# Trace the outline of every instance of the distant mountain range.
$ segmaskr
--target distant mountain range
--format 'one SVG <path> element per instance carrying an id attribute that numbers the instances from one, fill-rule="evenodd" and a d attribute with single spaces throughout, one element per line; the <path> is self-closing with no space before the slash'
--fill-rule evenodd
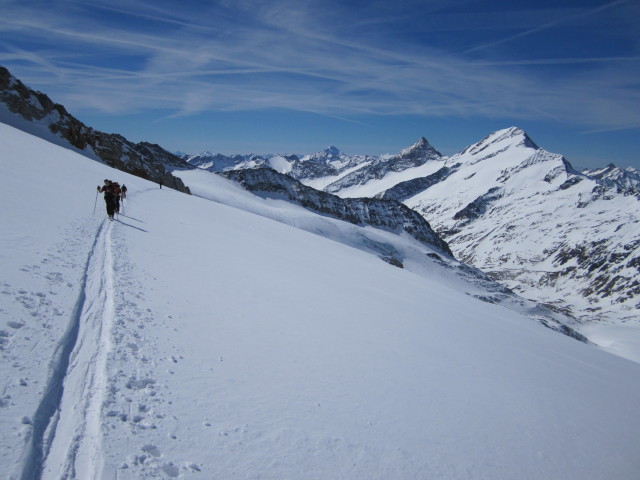
<path id="1" fill-rule="evenodd" d="M 117 134 L 106 134 L 87 127 L 42 93 L 32 91 L 0 66 L 0 120 L 83 153 L 109 165 L 188 193 L 190 189 L 171 172 L 177 169 L 203 169 L 235 180 L 251 191 L 274 191 L 307 208 L 355 223 L 367 223 L 390 229 L 402 229 L 411 235 L 486 272 L 492 278 L 516 293 L 584 322 L 597 320 L 640 325 L 640 172 L 631 168 L 623 170 L 611 164 L 599 169 L 576 171 L 562 155 L 551 153 L 537 146 L 523 130 L 513 127 L 498 131 L 452 156 L 443 156 L 424 138 L 395 155 L 346 155 L 334 146 L 309 155 L 224 155 L 207 152 L 196 155 L 177 155 L 149 143 L 134 144 Z M 384 259 L 395 264 L 402 263 L 392 255 Z"/>
<path id="2" fill-rule="evenodd" d="M 345 198 L 363 197 L 397 201 L 420 213 L 447 243 L 456 257 L 486 272 L 491 277 L 525 297 L 582 320 L 639 321 L 640 293 L 640 172 L 632 168 L 623 170 L 611 164 L 599 169 L 576 171 L 562 155 L 551 153 L 537 146 L 523 130 L 513 127 L 493 133 L 455 155 L 443 156 L 424 138 L 395 155 L 375 156 L 362 155 L 348 156 L 332 145 L 323 151 L 303 156 L 232 156 L 205 154 L 183 157 L 187 163 L 214 172 L 269 167 L 306 185 Z"/>

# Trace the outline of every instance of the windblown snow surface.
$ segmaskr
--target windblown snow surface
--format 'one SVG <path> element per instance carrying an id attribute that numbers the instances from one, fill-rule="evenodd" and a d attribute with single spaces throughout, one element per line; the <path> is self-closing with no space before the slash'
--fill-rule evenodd
<path id="1" fill-rule="evenodd" d="M 216 175 L 193 180 L 195 191 L 208 192 L 219 201 L 181 194 L 123 173 L 5 125 L 0 125 L 1 220 L 0 243 L 0 477 L 10 479 L 349 479 L 581 479 L 630 480 L 640 478 L 640 365 L 563 336 L 508 308 L 477 300 L 459 277 L 424 254 L 411 238 L 350 225 L 354 237 L 342 238 L 349 230 L 341 222 L 310 214 L 283 201 L 257 198 Z M 95 188 L 106 177 L 126 184 L 130 194 L 117 221 L 108 221 Z M 371 239 L 403 249 L 406 269 L 390 266 L 370 251 Z"/>

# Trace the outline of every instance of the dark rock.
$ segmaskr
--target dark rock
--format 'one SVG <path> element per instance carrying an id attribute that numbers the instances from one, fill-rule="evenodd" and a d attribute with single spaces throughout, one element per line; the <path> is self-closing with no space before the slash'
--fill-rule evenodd
<path id="1" fill-rule="evenodd" d="M 310 210 L 359 225 L 370 225 L 384 228 L 394 231 L 404 230 L 421 242 L 435 248 L 452 257 L 454 257 L 446 242 L 439 237 L 431 228 L 429 224 L 420 214 L 400 203 L 392 201 L 368 198 L 354 198 L 343 199 L 334 195 L 311 188 L 288 176 L 266 168 L 234 170 L 219 174 L 243 185 L 248 191 L 283 195 L 288 199 Z"/>
<path id="2" fill-rule="evenodd" d="M 67 141 L 69 145 L 81 151 L 86 151 L 89 147 L 101 161 L 112 167 L 155 182 L 185 193 L 191 193 L 181 180 L 170 173 L 168 168 L 194 168 L 181 159 L 156 145 L 145 143 L 134 144 L 119 134 L 109 134 L 95 130 L 87 126 L 68 113 L 63 106 L 55 103 L 45 94 L 29 89 L 19 80 L 12 76 L 6 68 L 0 66 L 0 101 L 6 104 L 10 111 L 28 121 L 41 120 L 48 121 L 48 128 L 54 134 Z"/>

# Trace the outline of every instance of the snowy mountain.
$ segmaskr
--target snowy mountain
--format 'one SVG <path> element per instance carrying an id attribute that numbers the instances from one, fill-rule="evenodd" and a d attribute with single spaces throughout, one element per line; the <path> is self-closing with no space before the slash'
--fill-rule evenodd
<path id="1" fill-rule="evenodd" d="M 135 144 L 118 134 L 107 134 L 88 127 L 67 112 L 64 106 L 55 103 L 45 94 L 32 90 L 10 74 L 6 68 L 0 66 L 0 121 L 59 145 L 72 148 L 86 156 L 101 161 L 110 166 L 156 182 L 161 182 L 166 186 L 188 193 L 188 188 L 184 186 L 180 180 L 169 173 L 170 168 L 193 168 L 178 157 L 166 151 L 157 145 L 144 142 Z"/>
<path id="2" fill-rule="evenodd" d="M 429 168 L 438 161 L 443 161 L 441 154 L 434 149 L 424 137 L 413 145 L 395 155 L 376 156 L 364 155 L 346 155 L 335 146 L 331 146 L 321 151 L 302 156 L 256 155 L 238 155 L 228 156 L 206 152 L 201 154 L 182 157 L 191 165 L 213 172 L 269 167 L 280 173 L 286 174 L 313 188 L 352 197 L 372 197 L 369 192 L 361 188 L 364 183 L 382 180 L 396 183 L 405 179 L 408 171 L 412 174 L 420 174 L 427 162 Z M 418 169 L 412 167 L 424 167 Z"/>
<path id="3" fill-rule="evenodd" d="M 376 198 L 401 202 L 420 213 L 447 242 L 456 257 L 486 272 L 492 278 L 523 296 L 575 317 L 581 323 L 580 330 L 594 341 L 614 346 L 621 352 L 640 351 L 640 215 L 640 173 L 631 168 L 623 170 L 613 166 L 578 173 L 563 156 L 542 150 L 523 130 L 513 127 L 495 132 L 455 155 L 444 157 L 423 138 L 398 154 L 384 157 L 347 156 L 334 147 L 304 157 L 284 161 L 275 168 L 307 185 L 346 198 Z M 224 170 L 260 167 L 266 163 L 244 161 Z"/>
<path id="4" fill-rule="evenodd" d="M 441 159 L 441 154 L 434 149 L 424 137 L 413 145 L 394 156 L 378 158 L 363 167 L 351 172 L 328 185 L 325 190 L 331 193 L 345 192 L 349 192 L 348 196 L 370 196 L 368 195 L 360 195 L 357 188 L 362 185 L 380 180 L 386 177 L 390 174 L 401 172 L 421 166 L 430 161 L 437 161 Z"/>
<path id="5" fill-rule="evenodd" d="M 389 479 L 439 478 L 449 480 L 476 478 L 537 480 L 543 478 L 629 480 L 639 473 L 640 365 L 546 328 L 534 317 L 561 318 L 514 296 L 469 267 L 404 233 L 347 222 L 303 208 L 281 196 L 250 193 L 235 182 L 196 168 L 179 172 L 195 195 L 186 195 L 114 169 L 0 123 L 0 175 L 8 180 L 0 191 L 4 223 L 0 234 L 2 283 L 0 317 L 0 462 L 5 479 L 127 480 L 228 478 Z M 108 177 L 130 187 L 118 220 L 108 221 L 94 185 Z M 402 256 L 404 269 L 381 262 L 377 246 L 387 244 Z"/>
<path id="6" fill-rule="evenodd" d="M 583 331 L 604 342 L 612 342 L 624 351 L 630 342 L 638 344 L 640 282 L 639 173 L 633 169 L 621 170 L 614 166 L 582 172 L 576 171 L 562 155 L 551 153 L 537 146 L 523 130 L 512 127 L 491 134 L 481 141 L 450 157 L 443 157 L 423 138 L 412 146 L 393 156 L 351 158 L 333 148 L 303 158 L 284 172 L 306 184 L 346 198 L 367 197 L 398 201 L 419 212 L 448 243 L 455 256 L 486 272 L 504 285 L 526 297 L 571 315 L 583 322 Z"/>
<path id="7" fill-rule="evenodd" d="M 266 159 L 264 156 L 250 154 L 248 155 L 238 155 L 228 156 L 220 154 L 215 154 L 209 151 L 205 151 L 195 155 L 184 155 L 182 158 L 189 164 L 196 167 L 213 172 L 221 172 L 233 169 L 252 168 L 265 165 Z"/>
<path id="8" fill-rule="evenodd" d="M 560 155 L 550 153 L 534 145 L 522 130 L 513 128 L 497 132 L 462 152 L 447 159 L 444 166 L 449 169 L 439 181 L 403 200 L 406 205 L 422 213 L 446 239 L 457 256 L 484 271 L 524 296 L 565 311 L 583 320 L 610 320 L 638 322 L 640 286 L 640 229 L 639 200 L 630 189 L 622 190 L 613 182 L 579 173 Z"/>
<path id="9" fill-rule="evenodd" d="M 321 189 L 327 186 L 325 184 L 317 185 L 313 181 L 318 178 L 323 179 L 329 178 L 335 181 L 335 177 L 345 175 L 365 164 L 370 164 L 379 158 L 361 155 L 349 156 L 343 153 L 334 146 L 330 146 L 322 151 L 303 156 L 293 155 L 262 155 L 250 154 L 244 155 L 240 154 L 229 156 L 208 151 L 193 155 L 185 155 L 181 157 L 189 164 L 208 171 L 219 173 L 229 171 L 267 167 L 284 174 L 288 174 L 294 178 L 305 181 L 305 184 Z"/>
<path id="10" fill-rule="evenodd" d="M 640 172 L 631 167 L 623 170 L 610 163 L 607 167 L 596 169 L 589 169 L 582 172 L 585 175 L 593 179 L 605 189 L 610 189 L 615 188 L 618 193 L 622 193 L 628 195 L 640 195 Z"/>
<path id="11" fill-rule="evenodd" d="M 328 178 L 334 180 L 342 177 L 348 174 L 364 165 L 369 165 L 377 158 L 365 155 L 346 155 L 333 145 L 322 151 L 301 157 L 299 162 L 294 163 L 289 174 L 295 178 L 303 181 L 307 185 L 317 189 L 322 189 L 327 186 L 324 180 Z"/>
<path id="12" fill-rule="evenodd" d="M 423 138 L 397 155 L 351 159 L 335 149 L 303 158 L 300 165 L 311 165 L 304 170 L 295 165 L 286 173 L 307 185 L 323 189 L 344 198 L 373 197 L 402 202 L 420 213 L 448 243 L 456 256 L 488 273 L 491 277 L 524 296 L 571 315 L 586 323 L 584 330 L 597 337 L 612 324 L 639 327 L 640 265 L 640 224 L 638 188 L 640 176 L 634 169 L 621 170 L 614 166 L 583 172 L 576 171 L 562 155 L 550 153 L 537 146 L 525 132 L 517 128 L 509 128 L 494 133 L 456 155 L 444 158 Z M 625 330 L 615 341 L 622 341 L 629 333 Z"/>

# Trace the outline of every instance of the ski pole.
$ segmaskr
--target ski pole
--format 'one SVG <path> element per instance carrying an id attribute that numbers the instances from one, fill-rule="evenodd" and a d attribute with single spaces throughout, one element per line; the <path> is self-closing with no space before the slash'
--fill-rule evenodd
<path id="1" fill-rule="evenodd" d="M 93 213 L 95 216 L 95 213 L 99 191 L 96 192 L 96 197 L 95 197 Z"/>

